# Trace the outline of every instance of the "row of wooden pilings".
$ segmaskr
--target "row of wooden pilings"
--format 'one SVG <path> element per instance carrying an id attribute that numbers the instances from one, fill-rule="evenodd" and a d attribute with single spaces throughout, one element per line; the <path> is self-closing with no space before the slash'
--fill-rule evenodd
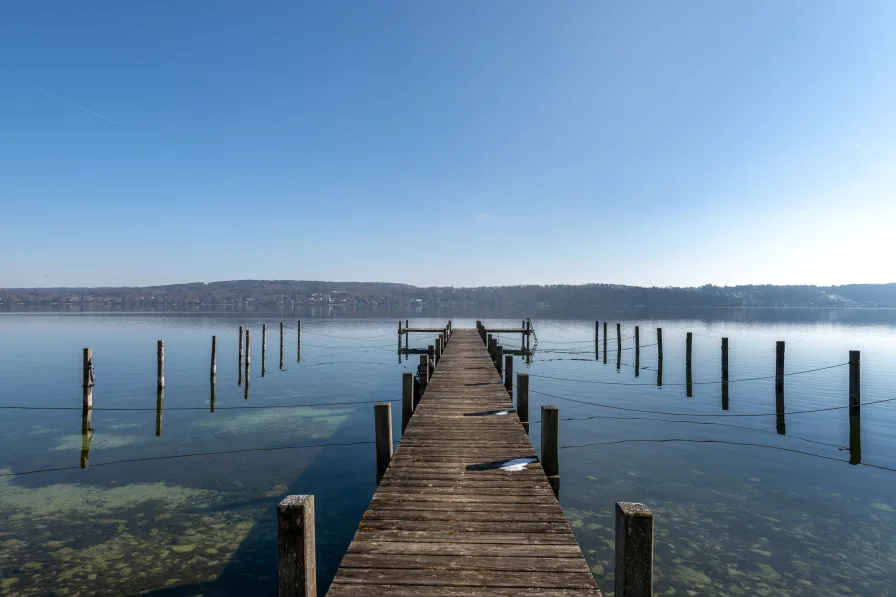
<path id="1" fill-rule="evenodd" d="M 615 507 L 615 531 L 616 535 L 614 593 L 617 597 L 652 597 L 654 545 L 654 516 L 645 504 L 630 502 L 616 502 Z M 554 405 L 541 405 L 541 453 L 540 462 L 552 488 L 559 499 L 559 408 Z M 505 389 L 513 396 L 513 355 L 505 355 L 503 348 L 481 322 L 477 320 L 476 327 L 499 374 L 503 375 Z M 527 434 L 529 430 L 529 374 L 519 372 L 516 377 L 517 383 L 517 397 L 516 412 Z M 524 327 L 531 330 L 531 325 L 526 319 Z"/>

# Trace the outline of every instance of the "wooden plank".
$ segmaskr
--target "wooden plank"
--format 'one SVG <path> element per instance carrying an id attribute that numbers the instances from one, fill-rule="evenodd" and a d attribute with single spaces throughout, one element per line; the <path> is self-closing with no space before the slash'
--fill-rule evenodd
<path id="1" fill-rule="evenodd" d="M 328 592 L 330 596 L 409 595 L 455 596 L 464 595 L 538 595 L 546 597 L 601 596 L 511 400 L 477 330 L 454 330 L 419 404 L 415 408 L 395 452 Z M 402 332 L 443 332 L 424 328 L 405 328 Z M 522 461 L 522 466 L 507 468 L 508 461 Z"/>

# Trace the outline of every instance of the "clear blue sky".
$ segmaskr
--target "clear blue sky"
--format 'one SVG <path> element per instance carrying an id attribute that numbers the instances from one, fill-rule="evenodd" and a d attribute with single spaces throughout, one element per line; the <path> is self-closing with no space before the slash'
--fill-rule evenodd
<path id="1" fill-rule="evenodd" d="M 609 282 L 654 285 L 888 282 L 896 280 L 896 1 L 605 1 L 295 2 L 196 1 L 112 2 L 35 1 L 0 4 L 0 286 L 133 285 L 248 278 L 366 280 L 458 285 Z"/>

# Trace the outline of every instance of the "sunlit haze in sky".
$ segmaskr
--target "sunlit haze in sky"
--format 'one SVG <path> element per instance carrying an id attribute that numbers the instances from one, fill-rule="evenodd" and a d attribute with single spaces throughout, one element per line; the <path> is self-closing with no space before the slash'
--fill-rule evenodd
<path id="1" fill-rule="evenodd" d="M 0 205 L 3 220 L 0 287 L 134 285 L 255 278 L 388 281 L 425 285 L 480 285 L 602 282 L 645 285 L 896 282 L 896 1 L 561 1 L 389 2 L 103 2 L 67 1 L 6 2 L 0 8 Z"/>

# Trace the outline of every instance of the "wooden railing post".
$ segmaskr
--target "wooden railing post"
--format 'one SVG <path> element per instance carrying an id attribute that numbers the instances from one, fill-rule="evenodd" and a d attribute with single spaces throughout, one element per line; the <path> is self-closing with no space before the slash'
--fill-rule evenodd
<path id="1" fill-rule="evenodd" d="M 382 402 L 374 404 L 377 472 L 377 486 L 389 466 L 393 452 L 391 402 Z"/>
<path id="2" fill-rule="evenodd" d="M 289 495 L 278 504 L 277 513 L 279 597 L 316 597 L 315 523 L 314 500 L 313 495 Z"/>
<path id="3" fill-rule="evenodd" d="M 503 374 L 503 362 L 504 358 L 503 345 L 497 345 L 495 355 L 495 365 L 499 374 Z"/>
<path id="4" fill-rule="evenodd" d="M 614 593 L 615 597 L 652 597 L 654 541 L 654 523 L 652 514 L 645 504 L 626 502 L 617 502 L 615 510 L 615 576 Z"/>
<path id="5" fill-rule="evenodd" d="M 558 408 L 552 404 L 541 407 L 541 422 L 542 426 L 541 437 L 541 464 L 555 495 L 559 495 L 559 422 Z"/>
<path id="6" fill-rule="evenodd" d="M 435 339 L 435 362 L 437 366 L 441 359 L 442 347 L 442 338 L 441 336 Z"/>

